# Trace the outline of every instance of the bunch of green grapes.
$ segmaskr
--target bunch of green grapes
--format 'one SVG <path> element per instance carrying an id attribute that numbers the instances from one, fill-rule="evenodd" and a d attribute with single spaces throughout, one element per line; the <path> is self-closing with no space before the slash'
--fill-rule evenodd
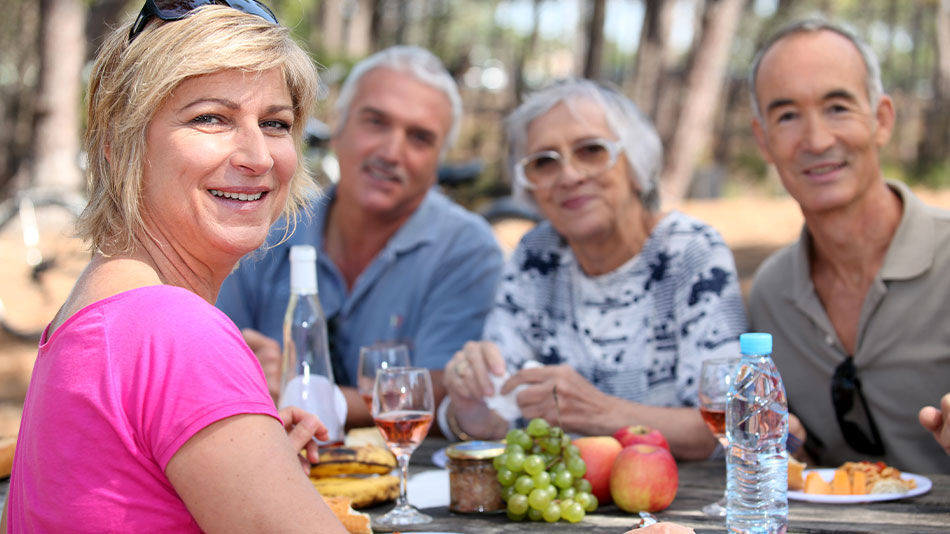
<path id="1" fill-rule="evenodd" d="M 575 523 L 583 519 L 587 512 L 594 512 L 598 506 L 597 498 L 592 494 L 590 482 L 583 478 L 587 468 L 578 448 L 572 444 L 570 438 L 561 428 L 551 425 L 544 419 L 537 418 L 530 421 L 526 429 L 512 429 L 506 436 L 506 450 L 493 461 L 502 490 L 502 496 L 507 504 L 507 514 L 510 519 L 517 521 L 525 520 L 555 522 L 562 519 Z"/>

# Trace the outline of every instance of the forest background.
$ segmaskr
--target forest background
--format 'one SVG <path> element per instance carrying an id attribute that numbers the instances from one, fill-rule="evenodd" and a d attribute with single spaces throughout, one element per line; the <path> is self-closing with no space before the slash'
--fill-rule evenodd
<path id="1" fill-rule="evenodd" d="M 950 185 L 950 0 L 280 0 L 268 0 L 280 20 L 309 48 L 321 68 L 323 90 L 316 117 L 332 124 L 332 99 L 352 64 L 375 50 L 397 43 L 422 45 L 440 56 L 461 85 L 466 117 L 459 142 L 449 155 L 448 162 L 482 161 L 486 165 L 476 183 L 454 195 L 470 207 L 486 197 L 504 195 L 507 187 L 502 165 L 504 141 L 500 121 L 527 92 L 560 77 L 581 76 L 614 82 L 653 119 L 667 148 L 662 193 L 668 207 L 690 197 L 717 197 L 750 193 L 781 194 L 781 187 L 757 153 L 749 125 L 751 118 L 744 78 L 757 46 L 771 31 L 791 19 L 817 14 L 850 24 L 878 52 L 886 90 L 895 98 L 899 117 L 894 137 L 882 156 L 887 176 L 937 188 Z M 0 0 L 4 16 L 0 26 L 0 139 L 0 197 L 26 185 L 81 187 L 80 135 L 83 127 L 83 91 L 91 62 L 106 31 L 137 13 L 142 0 Z"/>
<path id="2" fill-rule="evenodd" d="M 773 30 L 792 19 L 815 15 L 847 23 L 873 47 L 880 59 L 885 90 L 895 99 L 898 119 L 894 135 L 882 155 L 885 174 L 927 191 L 925 201 L 950 207 L 950 0 L 264 0 L 320 64 L 322 90 L 315 117 L 333 125 L 333 100 L 350 67 L 369 53 L 393 44 L 416 44 L 436 52 L 460 83 L 465 115 L 461 137 L 447 158 L 448 163 L 482 162 L 484 168 L 475 182 L 448 192 L 472 210 L 509 192 L 503 165 L 504 143 L 501 121 L 526 93 L 560 77 L 583 76 L 615 83 L 654 120 L 666 148 L 662 188 L 664 207 L 679 207 L 717 227 L 733 250 L 745 288 L 757 264 L 768 254 L 796 237 L 802 220 L 795 203 L 786 197 L 777 177 L 758 155 L 750 127 L 751 115 L 745 83 L 748 67 L 758 46 Z M 26 187 L 81 191 L 83 182 L 80 139 L 84 124 L 84 92 L 91 63 L 106 32 L 137 14 L 144 0 L 0 0 L 0 186 L 0 201 Z M 0 436 L 16 433 L 37 347 L 0 334 Z M 11 254 L 9 247 L 0 247 L 0 255 Z"/>

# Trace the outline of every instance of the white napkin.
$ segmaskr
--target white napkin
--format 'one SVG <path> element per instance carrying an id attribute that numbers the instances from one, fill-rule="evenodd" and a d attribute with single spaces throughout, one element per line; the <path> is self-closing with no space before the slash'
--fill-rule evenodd
<path id="1" fill-rule="evenodd" d="M 500 394 L 501 389 L 510 377 L 511 373 L 506 371 L 503 376 L 499 376 L 489 373 L 489 377 L 492 382 L 494 389 L 494 395 L 485 399 L 486 405 L 492 410 L 499 414 L 509 422 L 509 426 L 517 419 L 521 416 L 521 411 L 517 403 L 517 394 L 528 385 L 524 384 L 520 385 L 505 395 Z M 527 369 L 544 366 L 542 364 L 534 360 L 527 360 L 521 369 Z"/>
<path id="2" fill-rule="evenodd" d="M 411 476 L 407 482 L 407 497 L 411 505 L 421 509 L 439 507 L 445 507 L 449 506 L 450 488 L 448 471 L 444 469 L 423 471 Z"/>

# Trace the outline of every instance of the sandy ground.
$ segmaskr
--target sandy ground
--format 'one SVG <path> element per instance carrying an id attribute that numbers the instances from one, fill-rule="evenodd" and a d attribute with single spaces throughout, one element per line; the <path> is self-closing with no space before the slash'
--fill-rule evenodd
<path id="1" fill-rule="evenodd" d="M 796 239 L 800 231 L 802 219 L 796 204 L 788 198 L 754 198 L 747 197 L 705 201 L 691 201 L 678 208 L 708 223 L 719 230 L 734 251 L 739 272 L 746 288 L 755 269 L 763 259 L 776 249 Z M 17 432 L 22 411 L 22 405 L 36 353 L 35 344 L 18 341 L 0 332 L 0 436 L 12 435 Z M 925 202 L 950 208 L 950 191 L 937 192 L 917 191 Z M 4 249 L 4 255 L 11 251 Z"/>

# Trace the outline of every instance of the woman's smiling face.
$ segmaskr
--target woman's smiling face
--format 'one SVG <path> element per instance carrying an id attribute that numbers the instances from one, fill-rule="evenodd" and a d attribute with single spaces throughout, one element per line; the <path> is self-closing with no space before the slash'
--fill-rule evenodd
<path id="1" fill-rule="evenodd" d="M 278 68 L 261 72 L 223 71 L 184 80 L 172 93 L 150 122 L 146 132 L 146 161 L 143 175 L 142 210 L 146 229 L 174 246 L 178 253 L 196 257 L 211 264 L 233 262 L 262 244 L 270 227 L 283 210 L 297 162 L 297 154 L 291 132 L 294 116 L 292 99 L 282 72 Z"/>
<path id="2" fill-rule="evenodd" d="M 544 215 L 569 243 L 590 239 L 610 238 L 618 234 L 619 226 L 631 223 L 630 214 L 641 214 L 643 209 L 633 183 L 625 156 L 621 152 L 613 166 L 592 176 L 586 176 L 569 164 L 564 166 L 564 171 L 551 187 L 535 189 L 533 195 Z M 562 102 L 529 123 L 527 131 L 526 155 L 548 150 L 557 151 L 564 158 L 581 141 L 600 138 L 615 141 L 617 137 L 608 125 L 604 111 L 601 106 L 587 99 L 577 99 L 568 103 Z"/>

